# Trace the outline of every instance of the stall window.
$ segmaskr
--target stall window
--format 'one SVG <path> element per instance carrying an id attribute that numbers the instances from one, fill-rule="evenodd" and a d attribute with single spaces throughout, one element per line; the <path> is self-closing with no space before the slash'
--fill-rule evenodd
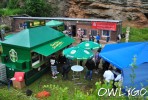
<path id="1" fill-rule="evenodd" d="M 102 30 L 102 37 L 110 37 L 110 35 L 111 31 L 107 30 Z"/>
<path id="2" fill-rule="evenodd" d="M 91 30 L 91 35 L 96 36 L 97 36 L 97 30 Z"/>
<path id="3" fill-rule="evenodd" d="M 31 56 L 32 54 L 32 66 L 34 66 L 40 63 L 44 60 L 44 57 L 41 55 L 37 53 L 33 52 L 32 52 Z"/>

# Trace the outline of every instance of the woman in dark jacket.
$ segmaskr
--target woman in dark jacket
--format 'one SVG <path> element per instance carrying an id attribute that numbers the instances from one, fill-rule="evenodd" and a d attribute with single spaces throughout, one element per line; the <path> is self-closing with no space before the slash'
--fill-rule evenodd
<path id="1" fill-rule="evenodd" d="M 93 58 L 89 59 L 88 59 L 85 65 L 87 68 L 87 70 L 85 78 L 86 79 L 92 80 L 92 74 L 93 70 L 95 67 L 95 62 L 91 59 Z"/>

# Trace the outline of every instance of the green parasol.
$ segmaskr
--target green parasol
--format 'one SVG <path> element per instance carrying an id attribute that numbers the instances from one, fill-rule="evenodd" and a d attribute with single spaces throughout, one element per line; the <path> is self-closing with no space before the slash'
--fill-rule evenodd
<path id="1" fill-rule="evenodd" d="M 85 42 L 81 42 L 81 43 L 77 45 L 80 47 L 86 49 L 96 49 L 101 48 L 101 44 L 95 43 L 97 42 L 89 41 L 83 41 Z"/>
<path id="2" fill-rule="evenodd" d="M 92 57 L 93 56 L 93 52 L 90 50 L 86 50 L 80 47 L 76 46 L 77 47 L 73 47 L 63 50 L 63 56 L 64 54 L 67 58 L 74 59 L 82 59 L 80 60 L 84 59 L 87 59 Z M 78 62 L 77 61 L 77 63 L 78 63 Z"/>

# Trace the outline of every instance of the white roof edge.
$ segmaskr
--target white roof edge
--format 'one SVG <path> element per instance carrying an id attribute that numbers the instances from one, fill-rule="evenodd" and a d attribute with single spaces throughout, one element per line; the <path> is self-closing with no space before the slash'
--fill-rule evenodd
<path id="1" fill-rule="evenodd" d="M 61 20 L 65 21 L 63 20 L 70 21 L 97 21 L 110 22 L 122 22 L 122 20 L 116 20 L 102 19 L 93 19 L 89 18 L 91 19 L 81 18 L 74 18 L 60 17 L 12 17 L 15 19 L 38 19 L 51 20 Z"/>

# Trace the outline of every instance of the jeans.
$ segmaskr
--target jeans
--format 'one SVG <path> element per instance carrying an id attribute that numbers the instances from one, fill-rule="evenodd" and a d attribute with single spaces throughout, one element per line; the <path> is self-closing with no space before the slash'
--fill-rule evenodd
<path id="1" fill-rule="evenodd" d="M 107 37 L 106 40 L 106 42 L 109 42 L 110 38 L 111 37 Z"/>
<path id="2" fill-rule="evenodd" d="M 92 70 L 87 70 L 87 72 L 85 78 L 91 80 L 92 78 Z"/>

